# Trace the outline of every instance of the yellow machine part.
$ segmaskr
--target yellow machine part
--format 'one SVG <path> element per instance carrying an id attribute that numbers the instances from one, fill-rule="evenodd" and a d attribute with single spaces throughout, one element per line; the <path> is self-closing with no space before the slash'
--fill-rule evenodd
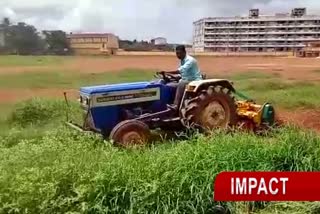
<path id="1" fill-rule="evenodd" d="M 238 116 L 252 120 L 255 124 L 260 125 L 261 123 L 262 114 L 263 106 L 247 101 L 237 101 L 237 112 Z"/>

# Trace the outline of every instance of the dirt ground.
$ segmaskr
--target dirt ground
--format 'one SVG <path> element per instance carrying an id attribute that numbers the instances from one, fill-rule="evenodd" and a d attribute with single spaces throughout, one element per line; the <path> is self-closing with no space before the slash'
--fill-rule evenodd
<path id="1" fill-rule="evenodd" d="M 204 57 L 198 57 L 199 66 L 201 70 L 211 76 L 218 75 L 225 75 L 238 72 L 253 70 L 276 74 L 280 75 L 285 78 L 295 80 L 299 79 L 312 81 L 315 80 L 320 80 L 320 76 L 315 71 L 320 72 L 320 59 L 312 58 L 260 57 Z M 172 70 L 176 69 L 179 62 L 175 57 L 171 56 L 114 56 L 116 57 L 106 58 L 80 57 L 74 58 L 61 65 L 41 66 L 17 67 L 0 67 L 0 73 L 11 73 L 37 71 L 44 71 L 62 70 L 89 73 L 113 72 L 129 68 L 138 69 L 167 70 Z"/>
<path id="2" fill-rule="evenodd" d="M 320 81 L 320 59 L 312 58 L 298 58 L 264 57 L 198 57 L 198 61 L 202 72 L 206 73 L 209 77 L 224 76 L 235 73 L 251 71 L 259 71 L 278 75 L 285 79 L 293 80 L 314 81 Z M 120 71 L 124 69 L 139 69 L 162 70 L 175 70 L 179 62 L 175 57 L 171 56 L 116 56 L 109 58 L 79 57 L 70 59 L 61 65 L 39 66 L 31 66 L 27 67 L 21 66 L 0 67 L 0 74 L 38 71 L 39 72 L 53 71 L 55 70 L 59 71 L 89 73 L 113 72 Z M 0 104 L 4 102 L 12 102 L 37 96 L 62 97 L 65 90 L 59 89 L 37 89 L 13 90 L 0 90 Z M 320 131 L 320 111 L 306 112 L 298 109 L 297 112 L 282 112 L 283 119 L 301 126 L 314 129 Z M 77 96 L 77 90 L 66 90 L 73 97 Z"/>
<path id="3" fill-rule="evenodd" d="M 25 100 L 30 98 L 41 97 L 59 97 L 63 98 L 64 96 L 64 92 L 66 92 L 69 98 L 77 98 L 78 92 L 77 90 L 65 89 L 18 89 L 16 90 L 12 89 L 8 90 L 0 89 L 0 95 L 1 101 L 0 99 L 0 104 L 10 103 L 14 103 L 18 101 Z"/>
<path id="4" fill-rule="evenodd" d="M 307 129 L 311 129 L 320 133 L 320 110 L 314 109 L 316 110 L 297 110 L 289 112 L 287 111 L 280 111 L 279 114 L 279 119 L 286 124 L 289 124 L 297 126 L 303 128 Z"/>
<path id="5" fill-rule="evenodd" d="M 266 72 L 280 75 L 285 78 L 295 80 L 299 79 L 312 81 L 315 80 L 320 80 L 320 76 L 314 71 L 320 71 L 320 59 L 285 58 L 261 57 L 199 57 L 198 60 L 201 71 L 206 73 L 210 76 L 219 75 L 224 75 L 251 70 Z M 175 57 L 169 56 L 145 56 L 141 57 L 137 56 L 121 56 L 117 57 L 114 57 L 110 59 L 100 59 L 84 58 L 76 60 L 67 65 L 67 68 L 71 70 L 76 70 L 82 72 L 88 72 L 92 73 L 101 72 L 116 71 L 130 68 L 141 69 L 164 70 L 176 70 L 178 63 L 179 63 Z"/>

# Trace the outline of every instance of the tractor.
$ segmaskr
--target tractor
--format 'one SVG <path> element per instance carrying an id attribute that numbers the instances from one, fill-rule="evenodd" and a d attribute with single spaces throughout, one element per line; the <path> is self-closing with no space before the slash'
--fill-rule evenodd
<path id="1" fill-rule="evenodd" d="M 268 103 L 261 105 L 257 104 L 239 92 L 234 89 L 233 82 L 226 79 L 208 79 L 203 74 L 203 80 L 190 82 L 186 87 L 178 113 L 173 113 L 168 106 L 173 103 L 178 83 L 182 76 L 160 72 L 155 73 L 156 79 L 151 81 L 115 84 L 100 85 L 80 88 L 79 102 L 83 112 L 83 124 L 79 125 L 71 121 L 67 121 L 68 125 L 81 131 L 99 133 L 106 139 L 111 140 L 117 145 L 122 146 L 147 144 L 150 137 L 151 131 L 158 129 L 166 131 L 173 130 L 183 130 L 196 129 L 208 133 L 214 130 L 221 129 L 228 129 L 234 127 L 240 127 L 255 131 L 269 127 L 273 125 L 275 120 L 275 114 L 273 106 Z M 68 103 L 66 92 L 65 98 Z M 236 98 L 237 95 L 240 99 Z"/>

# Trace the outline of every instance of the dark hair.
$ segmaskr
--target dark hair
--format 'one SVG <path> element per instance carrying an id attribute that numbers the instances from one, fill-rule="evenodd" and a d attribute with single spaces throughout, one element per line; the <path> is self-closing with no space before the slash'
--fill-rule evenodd
<path id="1" fill-rule="evenodd" d="M 176 51 L 179 50 L 185 52 L 186 52 L 186 49 L 184 45 L 179 45 L 176 47 Z"/>

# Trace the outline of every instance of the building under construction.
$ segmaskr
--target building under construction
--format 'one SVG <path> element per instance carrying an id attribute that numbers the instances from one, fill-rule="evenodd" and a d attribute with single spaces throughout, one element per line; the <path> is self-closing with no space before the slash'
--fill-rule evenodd
<path id="1" fill-rule="evenodd" d="M 295 8 L 289 13 L 284 13 L 272 15 L 260 15 L 259 9 L 251 9 L 248 16 L 226 17 L 204 18 L 195 22 L 194 23 L 193 47 L 195 52 L 214 51 L 233 51 L 238 52 L 257 51 L 261 52 L 268 51 L 297 51 L 305 47 L 305 44 L 311 42 L 320 41 L 320 15 L 307 15 L 306 8 Z"/>

